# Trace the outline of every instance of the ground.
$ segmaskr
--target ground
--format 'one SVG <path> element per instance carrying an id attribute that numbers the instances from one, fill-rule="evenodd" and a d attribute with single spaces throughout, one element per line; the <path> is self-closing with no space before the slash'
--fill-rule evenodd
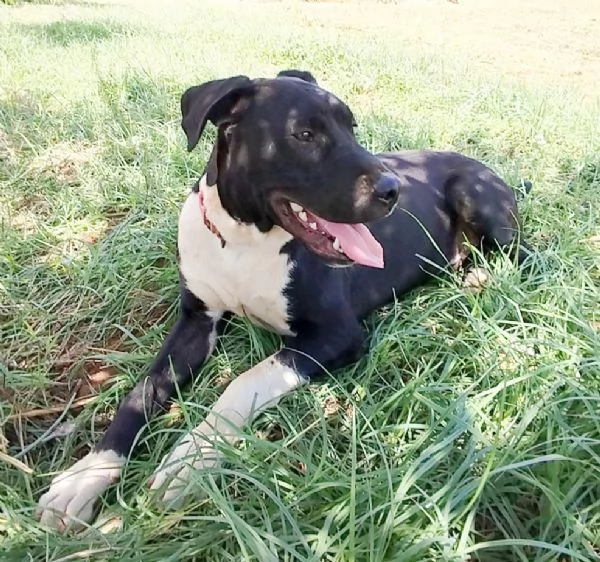
<path id="1" fill-rule="evenodd" d="M 490 0 L 367 2 L 323 2 L 83 0 L 0 4 L 0 541 L 0 561 L 124 560 L 455 561 L 597 561 L 600 542 L 600 228 L 600 95 L 600 4 L 591 0 Z M 179 96 L 186 87 L 213 78 L 239 74 L 272 76 L 282 68 L 310 69 L 322 84 L 344 98 L 358 115 L 360 141 L 374 151 L 412 147 L 451 148 L 484 160 L 521 193 L 524 179 L 534 187 L 521 201 L 525 232 L 537 252 L 531 271 L 522 272 L 500 256 L 485 263 L 492 279 L 482 292 L 462 287 L 459 277 L 444 278 L 373 315 L 371 353 L 357 365 L 290 397 L 248 429 L 243 445 L 225 452 L 230 463 L 217 473 L 197 476 L 198 498 L 177 513 L 161 512 L 145 486 L 152 469 L 185 428 L 195 424 L 231 377 L 277 348 L 277 338 L 238 319 L 193 387 L 143 435 L 124 479 L 102 502 L 98 523 L 83 536 L 60 536 L 39 527 L 34 520 L 35 503 L 53 475 L 86 452 L 113 414 L 116 406 L 153 357 L 173 320 L 176 308 L 175 231 L 178 209 L 208 156 L 212 130 L 196 152 L 187 155 L 178 115 Z"/>

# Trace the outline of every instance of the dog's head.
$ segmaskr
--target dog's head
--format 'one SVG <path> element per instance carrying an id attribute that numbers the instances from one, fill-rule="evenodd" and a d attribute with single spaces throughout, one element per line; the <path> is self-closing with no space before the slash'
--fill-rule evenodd
<path id="1" fill-rule="evenodd" d="M 255 224 L 261 231 L 267 231 L 277 224 L 331 264 L 360 263 L 377 267 L 383 267 L 383 250 L 363 223 L 378 219 L 391 212 L 398 198 L 399 180 L 373 155 L 359 145 L 354 134 L 355 120 L 348 106 L 332 94 L 319 87 L 310 72 L 290 70 L 281 72 L 276 79 L 250 79 L 245 76 L 237 76 L 192 87 L 181 98 L 182 126 L 187 136 L 189 151 L 195 147 L 208 121 L 218 126 L 217 139 L 206 170 L 208 185 L 217 184 L 222 205 L 233 218 L 242 222 Z"/>

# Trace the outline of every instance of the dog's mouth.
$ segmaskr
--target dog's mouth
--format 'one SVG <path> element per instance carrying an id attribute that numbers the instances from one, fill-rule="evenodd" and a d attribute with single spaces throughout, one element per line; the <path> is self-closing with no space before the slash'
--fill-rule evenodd
<path id="1" fill-rule="evenodd" d="M 283 198 L 277 198 L 273 203 L 273 208 L 281 222 L 281 226 L 296 238 L 301 240 L 311 250 L 331 263 L 342 265 L 354 263 L 377 268 L 384 268 L 383 248 L 363 223 L 349 224 L 328 221 L 296 203 Z"/>

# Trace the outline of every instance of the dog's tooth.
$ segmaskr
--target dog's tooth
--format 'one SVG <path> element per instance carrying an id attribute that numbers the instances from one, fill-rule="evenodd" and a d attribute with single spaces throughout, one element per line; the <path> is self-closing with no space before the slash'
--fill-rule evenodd
<path id="1" fill-rule="evenodd" d="M 333 245 L 333 248 L 339 252 L 341 252 L 341 246 L 339 240 L 336 238 L 335 238 L 332 245 Z"/>
<path id="2" fill-rule="evenodd" d="M 298 203 L 290 202 L 290 206 L 293 212 L 294 211 L 296 213 L 303 211 L 303 209 L 300 205 L 296 204 Z"/>
<path id="3" fill-rule="evenodd" d="M 310 228 L 313 230 L 317 230 L 317 224 L 314 222 L 310 223 L 309 224 Z"/>
<path id="4" fill-rule="evenodd" d="M 307 212 L 302 211 L 298 213 L 297 213 L 299 218 L 304 222 L 306 222 L 308 221 L 308 217 L 306 213 Z"/>

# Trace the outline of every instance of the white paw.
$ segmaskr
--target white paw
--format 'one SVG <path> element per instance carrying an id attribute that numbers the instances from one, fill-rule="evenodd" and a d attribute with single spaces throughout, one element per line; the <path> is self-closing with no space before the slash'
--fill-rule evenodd
<path id="1" fill-rule="evenodd" d="M 63 532 L 80 528 L 92 519 L 95 500 L 113 483 L 119 478 L 121 468 L 125 462 L 125 458 L 110 450 L 90 453 L 67 470 L 54 478 L 48 491 L 39 500 L 36 514 L 41 524 Z"/>
<path id="2" fill-rule="evenodd" d="M 219 465 L 221 460 L 219 452 L 203 437 L 196 432 L 190 432 L 184 438 L 170 453 L 163 458 L 152 478 L 150 484 L 151 490 L 158 492 L 158 501 L 168 508 L 177 509 L 182 505 L 189 491 L 185 489 L 195 471 L 211 468 Z"/>
<path id="3" fill-rule="evenodd" d="M 489 282 L 490 278 L 489 272 L 485 269 L 480 267 L 474 267 L 468 271 L 463 281 L 463 287 L 470 290 L 477 291 L 482 289 Z"/>

